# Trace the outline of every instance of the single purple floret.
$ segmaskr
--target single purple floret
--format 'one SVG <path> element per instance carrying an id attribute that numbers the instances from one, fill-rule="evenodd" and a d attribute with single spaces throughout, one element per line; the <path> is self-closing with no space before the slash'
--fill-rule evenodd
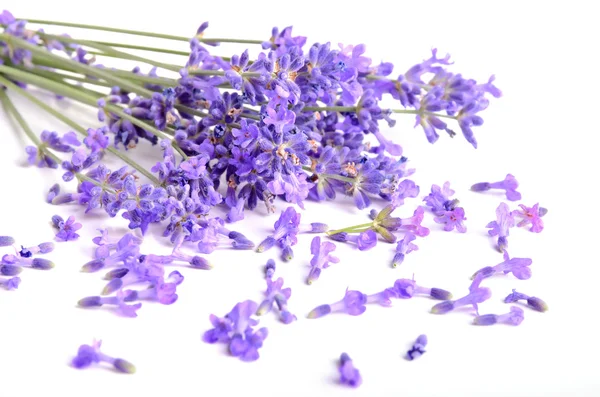
<path id="1" fill-rule="evenodd" d="M 71 241 L 79 239 L 79 234 L 76 233 L 77 230 L 81 229 L 82 225 L 76 222 L 74 216 L 70 216 L 65 222 L 59 215 L 54 215 L 52 218 L 52 222 L 54 226 L 58 231 L 56 234 L 56 239 L 59 241 Z"/>
<path id="2" fill-rule="evenodd" d="M 467 295 L 463 297 L 453 301 L 449 300 L 442 302 L 432 307 L 431 312 L 435 314 L 444 314 L 449 312 L 459 307 L 469 305 L 473 305 L 474 308 L 477 314 L 478 312 L 478 304 L 483 302 L 487 300 L 491 297 L 491 291 L 487 288 L 477 288 L 472 291 Z"/>
<path id="3" fill-rule="evenodd" d="M 427 341 L 427 336 L 423 334 L 419 336 L 411 348 L 411 349 L 407 351 L 406 358 L 407 360 L 411 361 L 419 357 L 425 353 L 425 348 L 427 344 L 428 340 Z"/>
<path id="4" fill-rule="evenodd" d="M 336 250 L 336 246 L 331 242 L 321 242 L 321 237 L 317 236 L 313 238 L 311 245 L 311 253 L 313 257 L 310 262 L 311 268 L 307 280 L 308 284 L 311 284 L 319 278 L 322 270 L 328 267 L 330 263 L 338 263 L 340 259 L 329 254 Z"/>
<path id="5" fill-rule="evenodd" d="M 548 310 L 548 305 L 541 299 L 533 296 L 529 296 L 525 294 L 517 292 L 516 289 L 513 289 L 511 294 L 510 294 L 504 299 L 504 303 L 513 303 L 522 300 L 526 301 L 527 306 L 537 311 L 544 312 Z"/>
<path id="6" fill-rule="evenodd" d="M 491 230 L 488 230 L 488 234 L 493 237 L 498 236 L 497 243 L 497 249 L 502 253 L 508 246 L 508 242 L 507 238 L 510 232 L 510 228 L 515 227 L 515 222 L 514 215 L 511 213 L 507 204 L 503 202 L 497 207 L 496 212 L 497 220 L 490 222 L 485 226 Z"/>
<path id="7" fill-rule="evenodd" d="M 517 201 L 521 199 L 521 194 L 516 190 L 519 186 L 518 182 L 514 176 L 508 173 L 505 180 L 491 183 L 487 182 L 483 182 L 475 184 L 471 187 L 471 191 L 480 192 L 486 191 L 492 189 L 500 189 L 506 191 L 506 196 L 509 201 Z"/>
<path id="8" fill-rule="evenodd" d="M 124 373 L 135 373 L 136 370 L 134 365 L 122 359 L 108 356 L 100 351 L 102 341 L 95 341 L 90 345 L 81 345 L 78 350 L 77 355 L 72 361 L 72 365 L 74 368 L 81 369 L 87 368 L 94 364 L 105 362 L 113 366 L 117 370 Z"/>
<path id="9" fill-rule="evenodd" d="M 509 313 L 500 315 L 489 314 L 476 316 L 473 322 L 476 325 L 481 325 L 485 326 L 500 323 L 517 326 L 523 321 L 524 317 L 524 313 L 522 309 L 516 306 L 512 306 Z"/>
<path id="10" fill-rule="evenodd" d="M 339 361 L 338 368 L 340 375 L 340 383 L 354 388 L 358 387 L 362 383 L 362 379 L 358 370 L 354 366 L 352 361 L 347 353 L 342 353 Z"/>

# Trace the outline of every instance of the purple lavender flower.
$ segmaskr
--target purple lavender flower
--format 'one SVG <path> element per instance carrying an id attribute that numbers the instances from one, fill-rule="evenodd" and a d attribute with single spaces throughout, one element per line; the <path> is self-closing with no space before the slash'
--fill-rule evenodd
<path id="1" fill-rule="evenodd" d="M 101 343 L 100 339 L 99 341 L 94 341 L 91 346 L 89 345 L 81 345 L 78 350 L 77 356 L 72 359 L 72 367 L 79 369 L 87 368 L 94 364 L 105 362 L 113 366 L 117 370 L 121 372 L 130 374 L 135 373 L 136 369 L 134 365 L 122 359 L 108 356 L 100 351 Z"/>
<path id="2" fill-rule="evenodd" d="M 525 294 L 517 292 L 516 289 L 513 289 L 511 294 L 510 294 L 504 299 L 504 303 L 510 303 L 517 302 L 520 300 L 525 300 L 528 307 L 541 312 L 544 312 L 548 310 L 548 305 L 541 299 L 533 296 L 529 296 Z"/>
<path id="3" fill-rule="evenodd" d="M 405 234 L 403 239 L 398 242 L 396 248 L 396 252 L 392 261 L 392 266 L 396 267 L 402 264 L 404 260 L 406 254 L 408 254 L 419 249 L 416 244 L 412 243 L 417 237 L 412 233 L 409 232 Z"/>
<path id="4" fill-rule="evenodd" d="M 465 225 L 464 227 L 463 221 L 466 220 L 464 209 L 461 207 L 457 207 L 452 210 L 448 211 L 444 211 L 441 215 L 436 216 L 434 219 L 435 223 L 444 224 L 444 231 L 451 231 L 455 229 L 461 233 L 465 233 L 467 230 Z"/>
<path id="5" fill-rule="evenodd" d="M 355 243 L 360 251 L 368 250 L 374 247 L 377 243 L 377 234 L 372 230 L 367 230 L 356 235 L 349 234 L 345 232 L 333 234 L 334 235 L 328 236 L 333 240 L 341 242 L 350 242 Z"/>
<path id="6" fill-rule="evenodd" d="M 532 263 L 531 258 L 509 258 L 508 252 L 504 251 L 503 257 L 504 261 L 497 265 L 484 267 L 476 272 L 472 277 L 472 279 L 482 278 L 482 279 L 490 277 L 496 274 L 505 274 L 512 273 L 517 279 L 526 280 L 531 277 L 531 270 L 529 267 Z"/>
<path id="7" fill-rule="evenodd" d="M 105 126 L 97 129 L 89 128 L 87 131 L 87 136 L 84 140 L 85 145 L 92 150 L 93 153 L 102 151 L 108 147 L 109 142 L 109 138 L 107 135 L 109 129 Z"/>
<path id="8" fill-rule="evenodd" d="M 311 268 L 307 280 L 308 284 L 311 284 L 318 279 L 323 269 L 328 267 L 330 263 L 338 263 L 340 259 L 329 254 L 336 250 L 336 246 L 331 242 L 325 242 L 321 243 L 321 238 L 317 236 L 313 238 L 311 245 L 311 253 L 313 257 L 310 262 Z"/>
<path id="9" fill-rule="evenodd" d="M 15 243 L 15 241 L 13 237 L 7 236 L 0 236 L 0 247 L 3 247 L 10 246 Z"/>
<path id="10" fill-rule="evenodd" d="M 391 197 L 391 202 L 394 207 L 398 207 L 404 204 L 404 200 L 407 198 L 413 198 L 417 197 L 420 191 L 420 187 L 415 184 L 412 180 L 408 179 L 404 179 L 396 187 L 394 192 Z"/>
<path id="11" fill-rule="evenodd" d="M 79 239 L 79 234 L 76 233 L 77 230 L 81 229 L 82 225 L 80 223 L 76 223 L 74 216 L 69 216 L 66 222 L 58 215 L 54 215 L 52 218 L 52 222 L 54 226 L 58 231 L 56 234 L 56 239 L 59 241 L 70 241 Z"/>
<path id="12" fill-rule="evenodd" d="M 23 257 L 10 254 L 7 254 L 2 257 L 1 263 L 3 266 L 2 270 L 2 274 L 7 275 L 12 275 L 20 273 L 10 269 L 7 265 L 13 265 L 27 267 L 34 269 L 43 270 L 49 270 L 55 266 L 53 262 L 47 259 L 41 258 Z"/>
<path id="13" fill-rule="evenodd" d="M 296 316 L 290 313 L 287 308 L 287 303 L 291 295 L 291 288 L 282 288 L 284 281 L 281 277 L 274 281 L 269 276 L 266 280 L 267 284 L 267 289 L 265 295 L 265 299 L 259 306 L 256 312 L 256 316 L 261 316 L 271 311 L 274 304 L 276 304 L 279 310 L 279 315 L 280 319 L 283 323 L 288 324 L 296 320 Z"/>
<path id="14" fill-rule="evenodd" d="M 21 251 L 20 249 L 19 254 L 21 257 L 28 258 L 35 254 L 39 253 L 43 254 L 51 252 L 54 250 L 54 243 L 50 242 L 44 242 L 46 243 L 41 243 L 35 246 L 29 247 L 25 247 L 21 246 Z"/>
<path id="15" fill-rule="evenodd" d="M 264 340 L 268 335 L 268 330 L 264 327 L 255 331 L 253 327 L 258 324 L 258 321 L 250 317 L 257 311 L 257 305 L 254 301 L 247 300 L 236 304 L 230 313 L 223 318 L 219 318 L 213 315 L 210 316 L 210 320 L 214 328 L 204 333 L 203 340 L 208 343 L 227 343 L 229 346 L 229 351 L 232 356 L 238 357 L 243 361 L 254 361 L 259 358 L 258 350 L 262 345 Z"/>
<path id="16" fill-rule="evenodd" d="M 470 189 L 476 192 L 481 192 L 486 191 L 492 189 L 498 189 L 505 190 L 507 199 L 511 201 L 517 201 L 521 199 L 521 194 L 516 190 L 519 186 L 518 182 L 514 176 L 508 173 L 505 180 L 493 183 L 485 182 L 478 183 L 473 185 Z"/>
<path id="17" fill-rule="evenodd" d="M 85 308 L 92 307 L 99 307 L 105 305 L 112 305 L 117 312 L 119 314 L 125 317 L 137 317 L 137 311 L 141 308 L 142 304 L 141 303 L 133 304 L 127 304 L 136 299 L 137 295 L 136 291 L 130 290 L 125 291 L 119 290 L 115 296 L 107 297 L 94 296 L 86 297 L 78 301 L 78 306 Z"/>
<path id="18" fill-rule="evenodd" d="M 233 223 L 244 219 L 244 208 L 245 202 L 244 198 L 239 198 L 236 203 L 235 206 L 232 206 L 226 216 L 226 221 L 230 223 Z"/>
<path id="19" fill-rule="evenodd" d="M 543 230 L 544 226 L 543 220 L 541 218 L 547 213 L 547 209 L 540 207 L 538 202 L 532 207 L 528 207 L 522 204 L 518 205 L 522 210 L 515 210 L 511 212 L 511 216 L 515 217 L 519 217 L 522 219 L 517 224 L 518 227 L 525 227 L 531 225 L 531 227 L 529 230 L 535 233 L 539 233 Z"/>
<path id="20" fill-rule="evenodd" d="M 456 192 L 450 188 L 450 183 L 446 181 L 441 189 L 438 185 L 432 184 L 431 193 L 427 196 L 423 200 L 433 213 L 437 215 L 442 215 L 447 211 L 451 211 L 455 208 L 458 203 L 457 199 L 451 200 L 450 197 Z"/>
<path id="21" fill-rule="evenodd" d="M 425 353 L 425 346 L 427 345 L 428 339 L 427 341 L 427 336 L 423 334 L 418 337 L 416 341 L 413 345 L 410 350 L 407 351 L 406 358 L 407 360 L 411 361 L 419 357 Z"/>
<path id="22" fill-rule="evenodd" d="M 511 213 L 507 204 L 503 202 L 497 207 L 496 212 L 497 220 L 487 224 L 486 227 L 489 228 L 488 234 L 493 237 L 498 235 L 497 244 L 497 249 L 502 253 L 508 246 L 508 242 L 507 238 L 510 232 L 510 228 L 515 226 L 514 215 Z"/>
<path id="23" fill-rule="evenodd" d="M 359 291 L 347 289 L 343 299 L 330 305 L 322 305 L 315 308 L 308 314 L 308 318 L 313 319 L 321 317 L 333 312 L 344 312 L 353 316 L 358 316 L 365 312 L 366 308 L 365 304 L 367 303 L 367 295 Z"/>
<path id="24" fill-rule="evenodd" d="M 487 300 L 491 297 L 491 291 L 487 288 L 476 288 L 467 295 L 463 297 L 453 301 L 449 300 L 439 303 L 432 307 L 431 312 L 435 314 L 444 314 L 449 312 L 459 307 L 468 305 L 472 305 L 478 315 L 478 304 L 483 302 Z"/>
<path id="25" fill-rule="evenodd" d="M 289 207 L 281 213 L 280 218 L 274 223 L 274 233 L 258 245 L 256 252 L 263 252 L 271 248 L 277 243 L 283 250 L 283 260 L 288 261 L 292 259 L 293 253 L 290 247 L 297 243 L 297 235 L 299 231 L 300 214 L 295 211 L 293 207 Z"/>
<path id="26" fill-rule="evenodd" d="M 361 385 L 362 381 L 359 371 L 355 368 L 351 359 L 346 353 L 342 353 L 340 357 L 338 369 L 340 374 L 340 383 L 351 387 L 355 388 Z"/>
<path id="27" fill-rule="evenodd" d="M 52 203 L 53 199 L 60 193 L 60 187 L 58 184 L 54 184 L 49 190 L 46 198 L 46 202 L 48 203 Z"/>
<path id="28" fill-rule="evenodd" d="M 0 277 L 0 286 L 8 290 L 13 290 L 17 289 L 20 284 L 21 280 L 19 277 L 12 277 L 7 279 L 2 277 Z"/>
<path id="29" fill-rule="evenodd" d="M 391 215 L 395 208 L 393 205 L 388 205 L 381 211 L 379 213 L 373 222 L 373 229 L 386 240 L 391 243 L 396 242 L 396 237 L 391 232 L 399 230 L 408 231 L 418 236 L 423 237 L 427 236 L 430 232 L 429 229 L 421 225 L 424 218 L 424 211 L 423 207 L 418 207 L 414 212 L 412 217 L 405 218 L 393 217 Z"/>
<path id="30" fill-rule="evenodd" d="M 447 300 L 452 299 L 452 294 L 445 290 L 437 288 L 428 288 L 417 285 L 414 279 L 399 279 L 395 281 L 394 286 L 390 290 L 392 293 L 391 297 L 399 299 L 409 299 L 418 294 L 430 296 L 431 298 L 439 300 Z"/>
<path id="31" fill-rule="evenodd" d="M 509 313 L 501 315 L 488 314 L 484 315 L 479 315 L 474 318 L 473 324 L 477 325 L 481 325 L 485 326 L 499 323 L 503 323 L 511 325 L 516 326 L 520 325 L 524 318 L 524 313 L 522 309 L 515 306 L 511 306 Z"/>

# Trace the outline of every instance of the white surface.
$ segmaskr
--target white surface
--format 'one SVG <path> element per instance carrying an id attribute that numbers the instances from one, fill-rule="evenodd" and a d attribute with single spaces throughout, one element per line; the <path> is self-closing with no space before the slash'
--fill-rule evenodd
<path id="1" fill-rule="evenodd" d="M 78 309 L 75 305 L 79 298 L 99 293 L 103 285 L 100 274 L 82 274 L 78 269 L 92 254 L 91 238 L 102 224 L 116 234 L 126 231 L 126 223 L 118 217 L 110 221 L 101 213 L 83 217 L 81 209 L 73 206 L 54 207 L 43 202 L 46 190 L 61 177 L 59 172 L 23 167 L 25 138 L 15 138 L 15 129 L 0 112 L 1 209 L 0 234 L 12 235 L 25 246 L 52 239 L 51 214 L 76 215 L 84 224 L 79 242 L 59 243 L 50 257 L 58 265 L 51 271 L 23 271 L 21 288 L 15 292 L 0 291 L 0 396 L 224 396 L 242 395 L 281 396 L 600 396 L 598 372 L 597 278 L 599 274 L 598 245 L 598 161 L 592 160 L 598 140 L 597 104 L 598 82 L 592 40 L 600 36 L 591 9 L 578 3 L 523 3 L 408 2 L 392 7 L 386 2 L 305 2 L 260 4 L 253 2 L 167 2 L 154 5 L 123 2 L 6 1 L 1 5 L 19 16 L 107 25 L 190 36 L 204 19 L 212 22 L 206 37 L 269 38 L 271 27 L 294 25 L 294 33 L 309 36 L 309 42 L 365 43 L 373 61 L 393 61 L 397 74 L 428 56 L 431 46 L 453 55 L 454 70 L 482 81 L 493 73 L 505 95 L 483 113 L 486 124 L 475 131 L 480 148 L 474 151 L 460 135 L 454 141 L 444 136 L 432 147 L 419 129 L 412 130 L 412 117 L 401 119 L 389 135 L 400 141 L 417 172 L 414 178 L 426 195 L 431 184 L 450 180 L 467 214 L 468 234 L 445 233 L 428 217 L 431 235 L 418 241 L 420 250 L 409 255 L 399 270 L 390 268 L 393 246 L 380 243 L 374 251 L 360 252 L 339 243 L 340 262 L 326 270 L 313 286 L 303 284 L 308 271 L 310 235 L 300 237 L 292 264 L 278 262 L 277 272 L 293 290 L 289 308 L 300 319 L 291 325 L 280 324 L 272 314 L 260 321 L 271 331 L 256 363 L 244 363 L 227 355 L 224 346 L 202 343 L 201 334 L 210 327 L 209 314 L 225 315 L 238 300 L 260 300 L 265 286 L 261 270 L 269 257 L 278 257 L 277 249 L 264 253 L 222 251 L 211 255 L 212 271 L 181 270 L 187 278 L 178 290 L 180 300 L 170 307 L 145 302 L 136 319 L 121 318 L 108 311 Z M 476 269 L 502 261 L 485 234 L 485 224 L 492 220 L 501 196 L 472 194 L 468 189 L 473 182 L 502 179 L 508 171 L 518 177 L 525 204 L 547 206 L 546 229 L 539 235 L 516 229 L 511 233 L 509 253 L 514 256 L 533 258 L 533 278 L 523 282 L 510 277 L 489 280 L 494 297 L 481 306 L 482 313 L 503 313 L 509 309 L 501 300 L 514 288 L 546 299 L 551 309 L 545 315 L 527 309 L 521 326 L 474 327 L 470 314 L 456 312 L 439 317 L 428 312 L 435 301 L 423 298 L 395 302 L 392 308 L 370 306 L 362 316 L 333 315 L 313 321 L 304 317 L 315 306 L 340 300 L 347 286 L 370 294 L 392 285 L 396 278 L 415 276 L 419 284 L 449 289 L 458 297 L 466 293 L 470 276 Z M 95 338 L 103 339 L 104 352 L 132 361 L 139 371 L 131 377 L 100 368 L 78 371 L 67 366 L 78 346 Z M 325 221 L 335 228 L 364 222 L 365 216 L 343 199 L 334 203 L 307 203 L 303 221 Z M 337 385 L 336 359 L 346 350 L 363 375 L 364 384 L 356 391 Z M 266 217 L 262 209 L 235 227 L 257 242 L 267 234 L 276 218 Z M 16 96 L 12 96 L 35 130 L 65 128 Z M 401 357 L 421 332 L 429 335 L 428 353 L 413 363 Z M 47 99 L 87 125 L 97 125 L 93 111 Z M 124 41 L 136 38 L 82 31 L 80 37 Z M 148 238 L 143 248 L 147 252 L 166 252 L 167 246 Z M 398 213 L 410 214 L 420 200 L 412 199 Z M 148 165 L 158 159 L 158 150 L 146 150 Z M 217 52 L 227 56 L 241 47 L 222 46 Z M 141 39 L 135 42 L 161 46 L 169 43 Z M 53 26 L 49 32 L 77 32 Z M 185 50 L 185 43 L 170 43 Z"/>

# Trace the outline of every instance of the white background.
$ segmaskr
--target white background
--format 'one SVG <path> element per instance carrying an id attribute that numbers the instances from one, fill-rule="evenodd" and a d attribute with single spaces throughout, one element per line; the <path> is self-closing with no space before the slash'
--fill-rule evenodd
<path id="1" fill-rule="evenodd" d="M 110 311 L 77 309 L 77 299 L 99 293 L 104 283 L 100 274 L 82 274 L 78 268 L 92 256 L 95 228 L 107 225 L 114 236 L 126 232 L 126 221 L 99 213 L 86 215 L 76 206 L 55 207 L 43 202 L 47 189 L 60 179 L 60 172 L 25 167 L 25 136 L 0 113 L 1 210 L 0 233 L 12 235 L 22 244 L 31 245 L 52 239 L 51 215 L 74 215 L 84 223 L 79 242 L 60 243 L 50 256 L 57 268 L 47 272 L 24 270 L 18 292 L 0 291 L 0 396 L 230 396 L 234 395 L 289 396 L 600 396 L 598 369 L 597 283 L 600 264 L 598 257 L 598 118 L 597 23 L 590 2 L 393 2 L 269 2 L 120 2 L 6 1 L 1 4 L 19 17 L 64 20 L 191 36 L 203 20 L 212 23 L 205 37 L 269 38 L 272 26 L 294 25 L 294 33 L 309 36 L 308 42 L 365 43 L 373 62 L 390 61 L 396 65 L 394 76 L 429 56 L 431 47 L 453 54 L 453 70 L 484 82 L 493 73 L 505 95 L 482 114 L 486 123 L 475 131 L 480 147 L 476 151 L 459 135 L 454 140 L 442 135 L 436 145 L 429 145 L 420 129 L 412 129 L 413 118 L 399 115 L 397 126 L 386 134 L 401 143 L 417 172 L 414 177 L 424 195 L 432 184 L 450 180 L 467 214 L 468 234 L 446 233 L 428 217 L 425 222 L 433 230 L 398 270 L 390 267 L 394 247 L 381 242 L 373 251 L 361 252 L 339 243 L 337 253 L 342 261 L 326 270 L 312 287 L 303 283 L 308 272 L 310 235 L 302 235 L 294 249 L 296 257 L 292 263 L 278 263 L 276 276 L 282 276 L 293 291 L 289 309 L 299 317 L 292 325 L 280 325 L 272 313 L 260 321 L 271 331 L 256 363 L 244 363 L 227 355 L 224 346 L 202 343 L 201 336 L 210 326 L 208 314 L 225 315 L 239 300 L 260 300 L 265 286 L 261 270 L 269 257 L 279 258 L 277 249 L 266 253 L 221 251 L 210 256 L 214 270 L 178 269 L 187 277 L 178 290 L 180 300 L 170 307 L 145 302 L 136 319 L 120 318 Z M 420 285 L 449 289 L 457 297 L 466 294 L 470 276 L 477 268 L 502 262 L 484 228 L 503 196 L 474 194 L 467 189 L 475 182 L 500 180 L 511 172 L 520 181 L 524 204 L 547 206 L 546 228 L 540 235 L 514 229 L 509 240 L 511 256 L 533 258 L 533 277 L 526 282 L 507 277 L 485 281 L 493 289 L 492 299 L 480 306 L 482 313 L 505 313 L 509 308 L 501 301 L 513 288 L 545 299 L 551 308 L 544 314 L 525 309 L 525 321 L 519 326 L 474 327 L 471 314 L 463 312 L 438 316 L 428 313 L 435 301 L 423 298 L 395 302 L 392 308 L 370 306 L 362 316 L 333 315 L 313 321 L 304 317 L 315 306 L 340 300 L 347 286 L 370 294 L 391 286 L 396 278 L 415 276 Z M 91 343 L 93 338 L 103 339 L 105 353 L 131 360 L 139 371 L 131 377 L 100 368 L 77 371 L 67 365 L 80 344 Z M 308 203 L 302 217 L 305 222 L 323 221 L 336 228 L 365 222 L 365 215 L 344 199 L 331 203 Z M 337 384 L 336 360 L 342 351 L 348 352 L 363 375 L 364 384 L 355 391 Z M 50 27 L 49 33 L 67 32 L 80 37 L 186 49 L 186 44 Z M 267 235 L 275 219 L 261 208 L 235 227 L 257 242 Z M 16 95 L 11 95 L 35 131 L 67 129 Z M 43 98 L 87 126 L 96 126 L 95 111 L 41 94 Z M 407 362 L 401 357 L 422 332 L 429 336 L 428 353 L 415 362 Z M 149 236 L 144 244 L 145 253 L 166 253 L 168 248 L 161 239 Z M 159 159 L 159 150 L 139 145 L 146 165 Z M 409 216 L 421 199 L 410 200 L 397 213 Z M 241 52 L 242 47 L 222 46 L 214 51 L 223 55 Z M 164 58 L 167 62 L 185 62 L 182 58 Z M 64 190 L 74 190 L 74 183 L 62 184 Z"/>

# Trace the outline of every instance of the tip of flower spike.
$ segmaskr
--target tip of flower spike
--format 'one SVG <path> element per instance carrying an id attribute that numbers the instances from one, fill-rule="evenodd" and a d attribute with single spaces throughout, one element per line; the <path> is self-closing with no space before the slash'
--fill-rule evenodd
<path id="1" fill-rule="evenodd" d="M 10 246 L 15 243 L 15 239 L 9 236 L 0 236 L 0 247 Z"/>
<path id="2" fill-rule="evenodd" d="M 125 373 L 132 374 L 136 372 L 136 369 L 134 365 L 122 359 L 116 359 L 113 364 L 114 367 L 119 371 Z"/>
<path id="3" fill-rule="evenodd" d="M 319 318 L 328 314 L 331 313 L 331 309 L 330 305 L 325 304 L 317 307 L 310 312 L 307 316 L 307 318 L 312 319 L 314 319 Z"/>
<path id="4" fill-rule="evenodd" d="M 35 269 L 46 270 L 53 268 L 55 266 L 53 262 L 49 260 L 41 258 L 37 258 L 33 259 L 31 267 Z"/>

